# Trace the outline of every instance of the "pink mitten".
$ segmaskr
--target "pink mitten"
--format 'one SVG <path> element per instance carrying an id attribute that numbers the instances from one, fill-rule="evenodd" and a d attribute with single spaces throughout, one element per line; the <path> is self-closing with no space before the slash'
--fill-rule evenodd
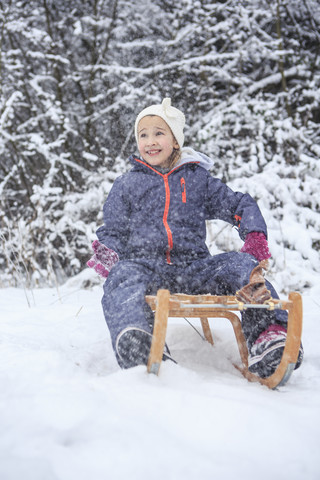
<path id="1" fill-rule="evenodd" d="M 269 250 L 268 243 L 265 236 L 263 232 L 252 232 L 247 234 L 244 244 L 240 251 L 244 253 L 250 254 L 256 258 L 259 262 L 266 259 L 270 258 L 271 254 Z"/>
<path id="2" fill-rule="evenodd" d="M 107 278 L 112 267 L 118 262 L 119 258 L 116 252 L 102 244 L 96 239 L 92 244 L 93 251 L 95 252 L 94 254 L 87 263 L 89 267 L 94 269 L 102 278 Z"/>

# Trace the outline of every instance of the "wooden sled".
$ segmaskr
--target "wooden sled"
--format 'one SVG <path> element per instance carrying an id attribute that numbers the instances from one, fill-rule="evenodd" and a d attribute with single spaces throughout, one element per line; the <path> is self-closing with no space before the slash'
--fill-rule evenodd
<path id="1" fill-rule="evenodd" d="M 159 290 L 156 296 L 146 296 L 146 300 L 155 314 L 155 320 L 151 348 L 147 368 L 148 372 L 158 375 L 163 355 L 165 343 L 168 319 L 170 317 L 196 317 L 200 319 L 204 335 L 207 341 L 213 345 L 213 339 L 209 324 L 208 318 L 222 317 L 230 320 L 233 327 L 241 358 L 242 366 L 234 365 L 250 382 L 258 382 L 272 389 L 285 384 L 289 379 L 295 367 L 301 342 L 302 326 L 302 299 L 300 293 L 292 292 L 288 295 L 288 300 L 270 299 L 263 303 L 251 303 L 247 304 L 240 301 L 234 296 L 192 295 L 177 294 L 171 295 L 168 290 Z M 248 350 L 239 318 L 235 311 L 242 311 L 248 308 L 258 308 L 271 310 L 280 309 L 288 311 L 288 320 L 287 337 L 281 362 L 276 370 L 270 377 L 262 378 L 248 371 Z"/>

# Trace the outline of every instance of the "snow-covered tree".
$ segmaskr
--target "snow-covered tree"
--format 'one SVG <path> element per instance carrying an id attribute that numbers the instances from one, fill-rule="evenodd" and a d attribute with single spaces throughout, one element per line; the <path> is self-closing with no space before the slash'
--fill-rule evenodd
<path id="1" fill-rule="evenodd" d="M 0 269 L 4 280 L 18 282 L 27 275 L 31 282 L 61 281 L 82 269 L 90 253 L 90 242 L 101 219 L 102 204 L 116 175 L 128 168 L 124 160 L 135 148 L 133 124 L 137 112 L 167 95 L 187 114 L 186 142 L 215 158 L 215 173 L 236 188 L 250 191 L 264 207 L 272 233 L 270 240 L 274 250 L 274 272 L 286 269 L 294 256 L 306 259 L 312 269 L 319 269 L 320 217 L 318 196 L 313 193 L 319 191 L 320 99 L 319 38 L 320 8 L 317 0 L 238 1 L 180 0 L 176 2 L 139 0 L 8 0 L 0 4 L 0 211 L 1 233 Z M 237 247 L 227 230 L 220 233 L 219 227 L 210 226 L 214 247 L 222 250 Z M 306 253 L 293 234 L 284 232 L 281 222 L 285 214 L 293 227 L 303 228 L 310 246 Z"/>

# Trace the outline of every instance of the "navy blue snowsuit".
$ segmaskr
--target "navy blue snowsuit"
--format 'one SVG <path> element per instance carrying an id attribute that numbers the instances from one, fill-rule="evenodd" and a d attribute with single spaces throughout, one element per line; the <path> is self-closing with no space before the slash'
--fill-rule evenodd
<path id="1" fill-rule="evenodd" d="M 249 232 L 263 232 L 267 237 L 267 228 L 259 208 L 250 195 L 233 191 L 220 180 L 212 176 L 208 171 L 212 164 L 209 157 L 184 147 L 181 161 L 167 173 L 163 173 L 137 157 L 129 157 L 134 168 L 116 179 L 103 208 L 104 225 L 98 229 L 97 235 L 100 242 L 117 252 L 120 260 L 112 269 L 104 285 L 103 310 L 109 328 L 114 350 L 120 366 L 127 367 L 118 349 L 119 340 L 123 334 L 131 330 L 145 331 L 151 338 L 153 315 L 144 299 L 146 294 L 155 294 L 159 288 L 166 288 L 173 292 L 192 294 L 233 294 L 248 282 L 251 271 L 259 263 L 250 255 L 238 251 L 211 256 L 206 245 L 206 220 L 213 219 L 223 220 L 236 227 L 243 241 Z M 252 309 L 242 315 L 242 326 L 249 348 L 261 333 L 272 323 L 286 324 L 286 315 L 284 311 L 258 313 Z M 277 299 L 277 294 L 268 282 L 272 295 Z"/>

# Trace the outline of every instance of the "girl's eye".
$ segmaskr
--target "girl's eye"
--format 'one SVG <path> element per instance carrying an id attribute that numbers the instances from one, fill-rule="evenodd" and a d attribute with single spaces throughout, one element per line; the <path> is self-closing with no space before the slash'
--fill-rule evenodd
<path id="1" fill-rule="evenodd" d="M 159 131 L 155 134 L 158 135 L 163 135 L 164 133 L 160 131 Z"/>

